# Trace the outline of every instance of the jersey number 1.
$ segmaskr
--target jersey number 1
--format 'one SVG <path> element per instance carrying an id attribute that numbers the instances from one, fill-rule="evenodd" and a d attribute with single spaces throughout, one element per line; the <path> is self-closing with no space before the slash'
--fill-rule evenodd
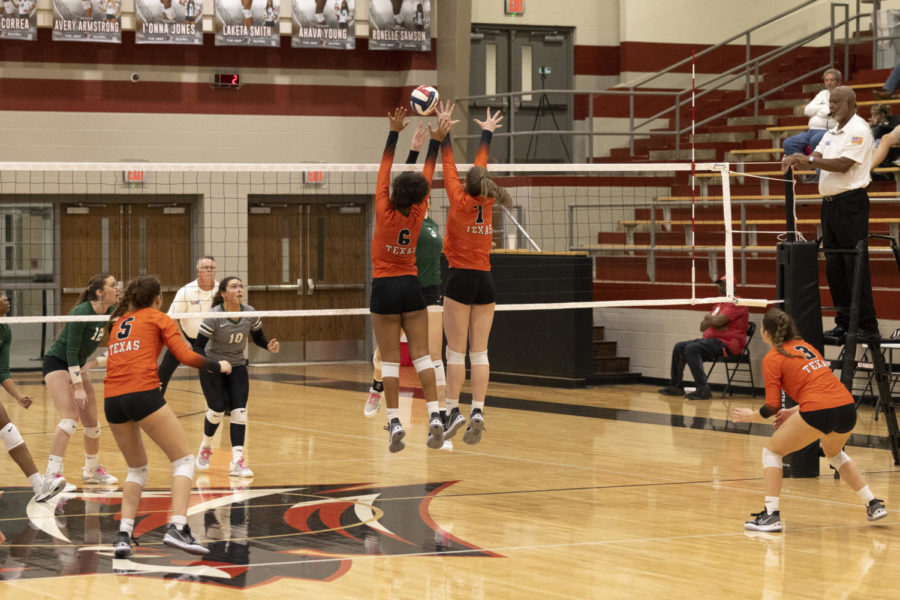
<path id="1" fill-rule="evenodd" d="M 229 337 L 228 343 L 231 344 L 237 343 L 241 343 L 243 339 L 243 333 L 237 332 L 239 333 L 231 333 Z"/>

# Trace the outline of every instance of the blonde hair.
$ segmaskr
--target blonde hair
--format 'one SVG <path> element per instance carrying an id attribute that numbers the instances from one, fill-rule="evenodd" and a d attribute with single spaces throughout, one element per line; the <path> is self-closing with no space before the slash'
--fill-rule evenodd
<path id="1" fill-rule="evenodd" d="M 783 349 L 783 342 L 790 340 L 800 340 L 802 338 L 791 316 L 779 309 L 773 308 L 766 313 L 763 320 L 763 327 L 772 340 L 775 348 L 779 353 L 792 358 L 804 358 L 802 355 L 789 353 Z"/>
<path id="2" fill-rule="evenodd" d="M 474 166 L 466 173 L 465 188 L 466 193 L 473 197 L 482 196 L 493 198 L 502 205 L 508 207 L 512 206 L 510 195 L 503 187 L 494 182 L 485 168 L 480 166 Z"/>

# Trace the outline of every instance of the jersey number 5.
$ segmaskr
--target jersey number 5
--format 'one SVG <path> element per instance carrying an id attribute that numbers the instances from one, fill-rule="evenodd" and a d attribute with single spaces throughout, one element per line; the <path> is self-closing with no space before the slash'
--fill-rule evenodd
<path id="1" fill-rule="evenodd" d="M 122 340 L 127 339 L 130 335 L 132 324 L 134 317 L 129 317 L 120 323 L 119 330 L 116 335 L 117 339 Z"/>

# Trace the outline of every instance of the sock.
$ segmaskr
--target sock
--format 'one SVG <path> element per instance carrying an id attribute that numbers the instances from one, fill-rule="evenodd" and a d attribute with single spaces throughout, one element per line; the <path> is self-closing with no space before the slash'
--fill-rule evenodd
<path id="1" fill-rule="evenodd" d="M 182 515 L 173 515 L 171 522 L 179 531 L 183 531 L 185 526 L 187 525 L 187 520 L 186 516 Z"/>
<path id="2" fill-rule="evenodd" d="M 386 410 L 389 423 L 394 419 L 399 419 L 399 408 L 387 408 Z"/>
<path id="3" fill-rule="evenodd" d="M 458 409 L 459 402 L 458 398 L 456 399 L 452 399 L 448 397 L 445 402 L 446 406 L 446 410 L 449 412 L 454 409 Z"/>
<path id="4" fill-rule="evenodd" d="M 373 379 L 372 388 L 375 392 L 383 393 L 384 389 L 383 381 L 379 381 Z"/>
<path id="5" fill-rule="evenodd" d="M 99 466 L 99 454 L 91 455 L 85 454 L 85 467 L 88 471 L 92 471 Z"/>
<path id="6" fill-rule="evenodd" d="M 49 476 L 53 476 L 61 474 L 63 467 L 63 457 L 54 455 L 50 455 L 48 460 L 48 464 L 46 474 Z"/>
<path id="7" fill-rule="evenodd" d="M 126 519 L 122 518 L 120 522 L 119 532 L 120 531 L 124 532 L 131 536 L 133 535 L 134 525 L 134 519 Z"/>
<path id="8" fill-rule="evenodd" d="M 870 490 L 868 485 L 866 485 L 855 493 L 863 500 L 866 505 L 868 505 L 870 501 L 874 499 L 874 494 Z"/>
<path id="9" fill-rule="evenodd" d="M 436 401 L 429 401 L 431 402 L 426 402 L 426 406 L 427 412 L 429 416 L 433 413 L 438 412 L 438 402 Z"/>
<path id="10" fill-rule="evenodd" d="M 773 514 L 775 512 L 779 510 L 779 497 L 777 496 L 774 497 L 766 496 L 765 501 L 766 512 L 769 514 Z"/>
<path id="11" fill-rule="evenodd" d="M 232 449 L 233 462 L 239 462 L 243 457 L 243 446 L 233 446 Z"/>
<path id="12" fill-rule="evenodd" d="M 201 443 L 201 447 L 211 449 L 212 443 L 212 437 L 204 435 Z"/>
<path id="13" fill-rule="evenodd" d="M 483 401 L 477 401 L 473 400 L 471 405 L 473 411 L 477 409 L 481 410 L 483 413 L 485 401 L 481 400 Z"/>
<path id="14" fill-rule="evenodd" d="M 37 472 L 27 477 L 36 493 L 40 491 L 41 486 L 43 482 L 43 477 Z"/>

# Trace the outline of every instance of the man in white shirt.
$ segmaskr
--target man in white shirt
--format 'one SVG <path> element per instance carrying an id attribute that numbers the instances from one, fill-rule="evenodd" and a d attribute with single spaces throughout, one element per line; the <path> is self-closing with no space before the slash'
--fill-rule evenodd
<path id="1" fill-rule="evenodd" d="M 830 67 L 823 74 L 823 80 L 825 88 L 818 93 L 811 102 L 804 107 L 804 114 L 809 118 L 807 131 L 787 138 L 783 144 L 785 156 L 796 153 L 804 153 L 807 146 L 814 150 L 827 130 L 835 125 L 834 121 L 829 118 L 830 111 L 829 104 L 830 91 L 841 84 L 841 72 Z"/>
<path id="2" fill-rule="evenodd" d="M 851 88 L 840 86 L 831 91 L 830 102 L 831 115 L 837 122 L 836 128 L 827 131 L 811 156 L 798 153 L 784 156 L 782 170 L 799 167 L 813 167 L 821 170 L 819 192 L 823 199 L 821 211 L 822 248 L 854 249 L 859 240 L 866 239 L 868 235 L 869 201 L 866 190 L 870 180 L 874 143 L 868 123 L 856 113 L 856 96 Z M 834 305 L 837 309 L 836 326 L 824 334 L 829 337 L 842 338 L 848 330 L 852 286 L 856 257 L 853 253 L 826 253 L 826 273 Z M 859 338 L 871 338 L 879 335 L 872 293 L 867 255 L 863 263 L 862 283 L 859 301 Z"/>
<path id="3" fill-rule="evenodd" d="M 210 256 L 204 256 L 198 260 L 196 267 L 197 271 L 197 279 L 187 284 L 178 290 L 168 310 L 169 316 L 177 313 L 206 312 L 211 309 L 213 298 L 218 286 L 215 259 Z M 180 362 L 167 349 L 159 366 L 158 374 L 161 382 L 161 389 L 164 395 L 168 382 Z M 182 319 L 179 323 L 183 334 L 192 345 L 196 340 L 202 319 Z"/>

